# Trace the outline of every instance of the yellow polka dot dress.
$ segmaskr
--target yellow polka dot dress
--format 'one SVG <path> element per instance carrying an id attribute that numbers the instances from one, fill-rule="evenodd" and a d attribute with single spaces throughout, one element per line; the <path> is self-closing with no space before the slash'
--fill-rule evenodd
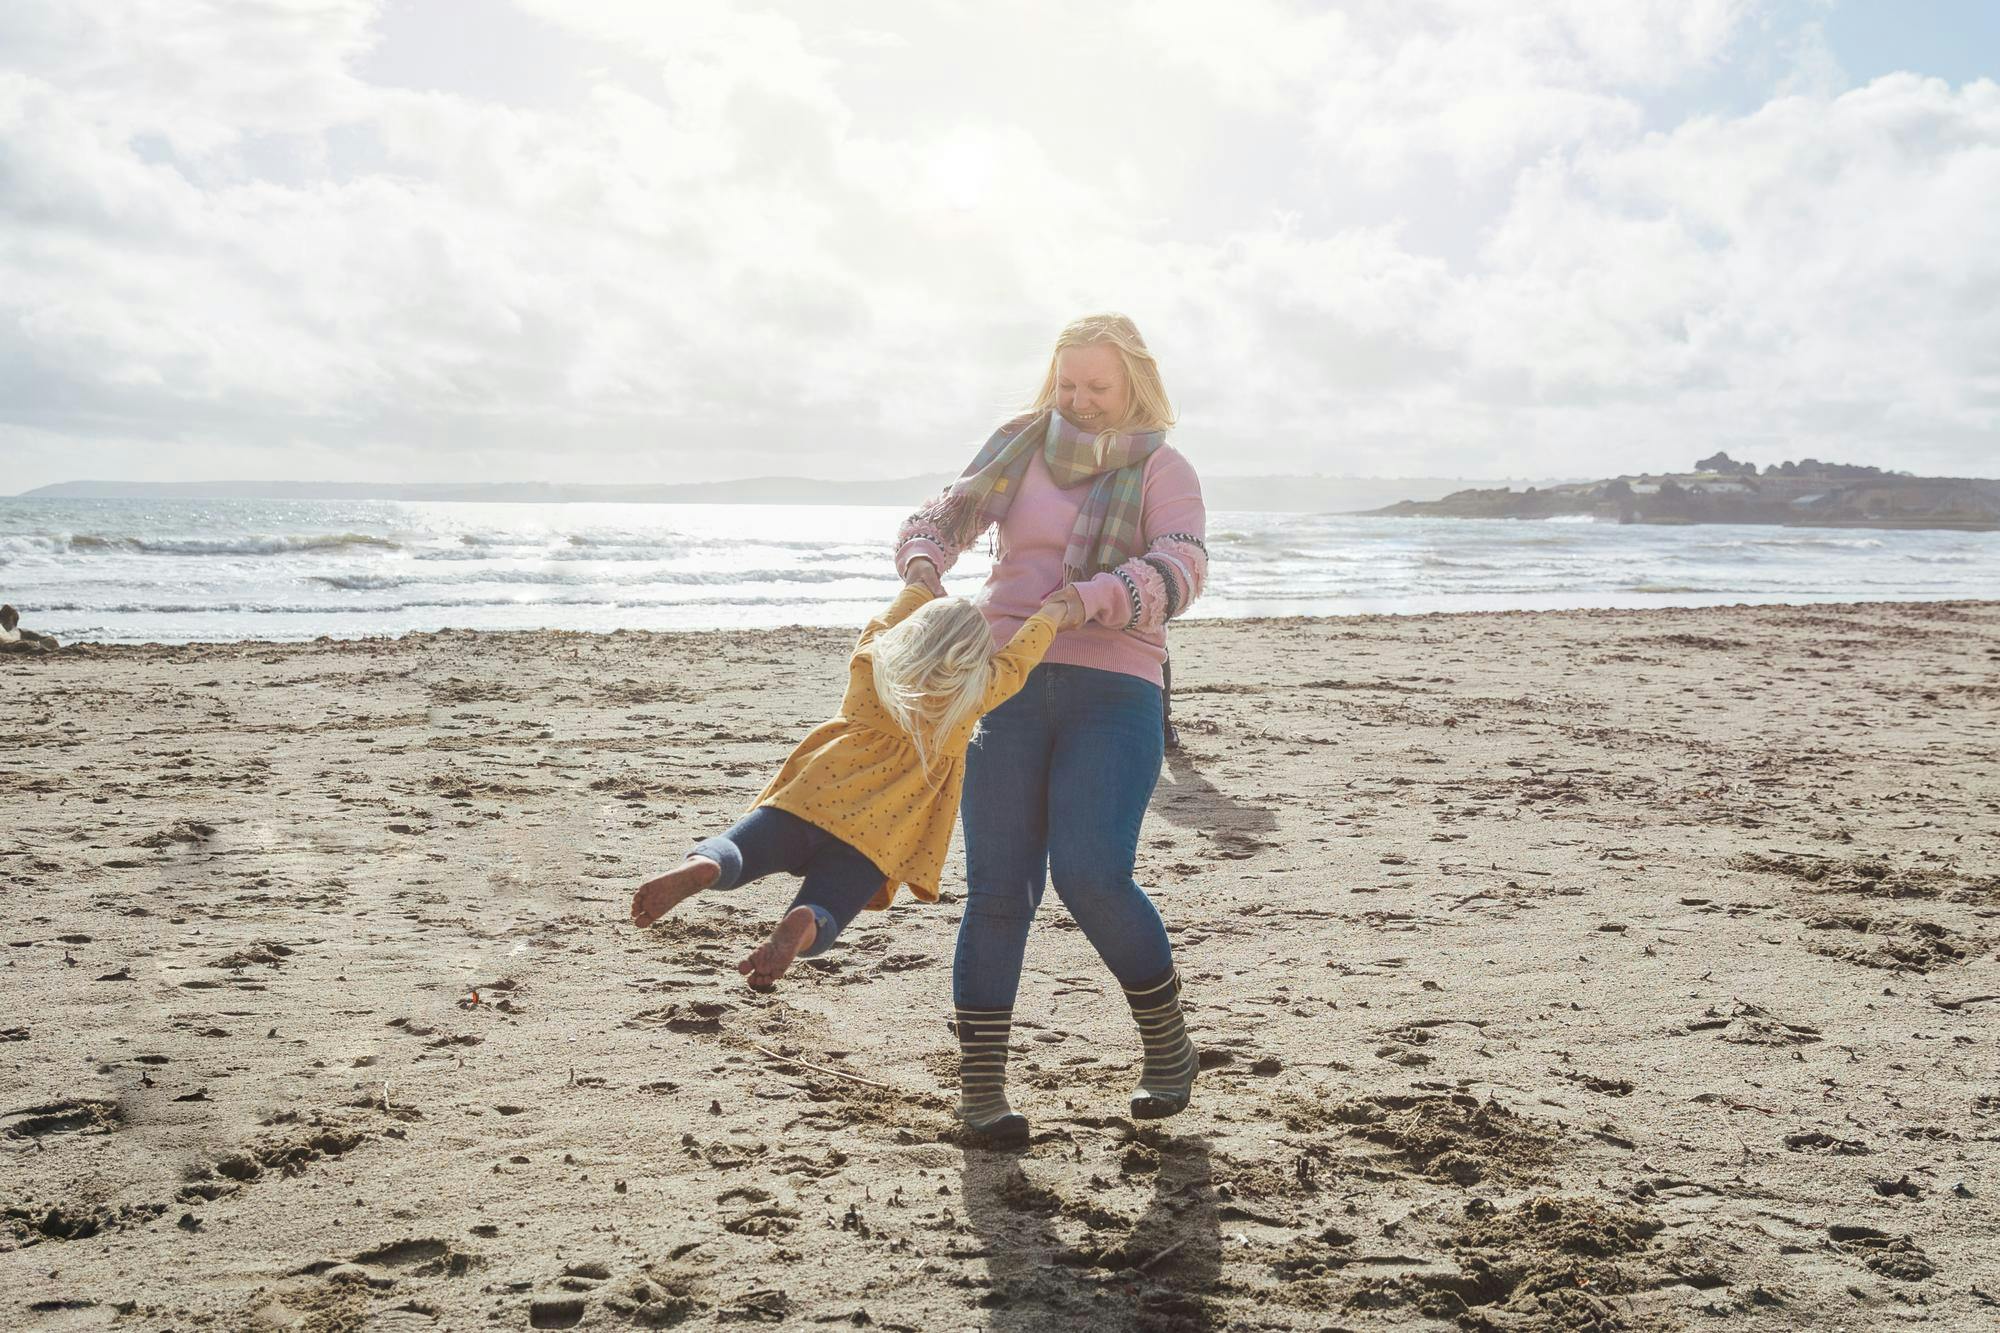
<path id="1" fill-rule="evenodd" d="M 931 781 L 926 780 L 913 742 L 883 707 L 875 691 L 869 646 L 877 635 L 905 619 L 933 596 L 929 589 L 914 585 L 905 588 L 886 612 L 863 629 L 849 663 L 849 680 L 838 717 L 815 728 L 796 748 L 753 805 L 779 808 L 808 821 L 852 845 L 885 873 L 884 885 L 866 907 L 885 909 L 904 884 L 919 900 L 934 902 L 962 795 L 965 754 L 978 721 L 976 716 L 932 744 Z M 993 672 L 977 712 L 982 716 L 1015 694 L 1052 644 L 1058 630 L 1054 619 L 1039 614 L 1027 620 L 993 659 Z"/>

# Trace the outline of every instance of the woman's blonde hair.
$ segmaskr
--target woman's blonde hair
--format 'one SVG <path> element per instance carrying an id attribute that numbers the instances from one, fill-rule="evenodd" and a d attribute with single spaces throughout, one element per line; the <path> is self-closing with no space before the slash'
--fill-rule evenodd
<path id="1" fill-rule="evenodd" d="M 1109 312 L 1084 316 L 1069 323 L 1058 336 L 1042 386 L 1027 411 L 1042 412 L 1056 405 L 1060 355 L 1066 348 L 1108 344 L 1117 350 L 1130 386 L 1131 401 L 1127 419 L 1100 433 L 1100 439 L 1121 432 L 1129 433 L 1163 431 L 1175 425 L 1176 418 L 1156 362 L 1132 320 L 1123 314 Z"/>
<path id="2" fill-rule="evenodd" d="M 986 619 L 979 609 L 964 598 L 950 597 L 930 600 L 901 622 L 879 634 L 870 644 L 875 692 L 886 712 L 913 741 L 928 784 L 937 785 L 932 772 L 939 744 L 959 726 L 976 717 L 991 674 L 992 640 Z"/>

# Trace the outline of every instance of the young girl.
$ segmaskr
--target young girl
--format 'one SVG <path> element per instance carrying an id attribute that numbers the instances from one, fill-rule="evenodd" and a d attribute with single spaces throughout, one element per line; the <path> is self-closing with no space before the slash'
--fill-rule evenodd
<path id="1" fill-rule="evenodd" d="M 1054 595 L 996 652 L 985 616 L 971 603 L 912 583 L 861 633 L 849 662 L 849 680 L 838 717 L 814 729 L 796 748 L 747 814 L 726 833 L 699 843 L 680 866 L 645 883 L 633 897 L 632 921 L 645 928 L 702 889 L 726 890 L 780 871 L 803 877 L 793 904 L 765 941 L 738 966 L 754 989 L 770 989 L 797 957 L 821 955 L 860 910 L 887 908 L 901 884 L 923 901 L 937 901 L 939 877 L 960 803 L 964 757 L 980 717 L 1015 695 L 1061 629 L 1082 623 L 1084 605 L 1073 587 Z"/>

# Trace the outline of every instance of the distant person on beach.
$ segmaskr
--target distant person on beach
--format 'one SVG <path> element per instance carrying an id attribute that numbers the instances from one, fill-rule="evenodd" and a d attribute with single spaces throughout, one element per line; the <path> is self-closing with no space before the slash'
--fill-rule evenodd
<path id="1" fill-rule="evenodd" d="M 990 527 L 997 525 L 996 558 L 980 602 L 995 641 L 1005 640 L 1053 589 L 1071 585 L 1084 602 L 1085 623 L 1060 635 L 1017 695 L 989 715 L 967 759 L 963 819 L 968 897 L 957 940 L 952 989 L 961 1054 L 960 1117 L 974 1133 L 999 1142 L 1025 1141 L 1029 1122 L 1013 1110 L 1004 1090 L 1007 1047 L 1029 930 L 1048 881 L 1121 985 L 1139 1029 L 1144 1063 L 1130 1109 L 1136 1118 L 1169 1117 L 1187 1106 L 1198 1061 L 1183 1021 L 1179 978 L 1161 916 L 1133 876 L 1141 825 L 1163 761 L 1165 626 L 1198 596 L 1206 579 L 1205 510 L 1195 470 L 1164 438 L 1175 419 L 1156 364 L 1132 320 L 1108 313 L 1080 319 L 1063 329 L 1032 407 L 998 429 L 951 488 L 900 526 L 896 566 L 907 582 L 942 592 L 940 575 Z"/>
<path id="2" fill-rule="evenodd" d="M 961 795 L 966 750 L 981 717 L 1016 694 L 1063 626 L 1083 623 L 1083 602 L 1075 589 L 1060 589 L 997 648 L 984 617 L 970 602 L 911 584 L 861 634 L 849 660 L 847 688 L 837 717 L 810 732 L 740 820 L 725 833 L 700 842 L 679 866 L 645 883 L 633 897 L 633 924 L 646 927 L 703 889 L 728 890 L 781 871 L 803 878 L 792 905 L 765 941 L 738 965 L 753 989 L 770 989 L 798 957 L 822 955 L 863 907 L 887 908 L 902 884 L 922 901 L 934 902 Z"/>

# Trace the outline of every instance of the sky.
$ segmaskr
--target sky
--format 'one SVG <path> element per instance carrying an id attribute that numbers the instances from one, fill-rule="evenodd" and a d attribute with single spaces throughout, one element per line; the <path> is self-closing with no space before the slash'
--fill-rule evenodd
<path id="1" fill-rule="evenodd" d="M 71 479 L 705 481 L 771 474 L 871 478 L 954 470 L 1037 387 L 1059 327 L 1086 311 L 1124 310 L 1145 332 L 1181 417 L 1172 439 L 1200 470 L 1220 475 L 1584 476 L 1683 468 L 1717 448 L 1761 463 L 1808 456 L 1931 473 L 2000 476 L 2000 6 L 1985 0 L 1209 0 L 797 3 L 678 0 L 9 0 L 0 7 L 0 493 Z"/>

